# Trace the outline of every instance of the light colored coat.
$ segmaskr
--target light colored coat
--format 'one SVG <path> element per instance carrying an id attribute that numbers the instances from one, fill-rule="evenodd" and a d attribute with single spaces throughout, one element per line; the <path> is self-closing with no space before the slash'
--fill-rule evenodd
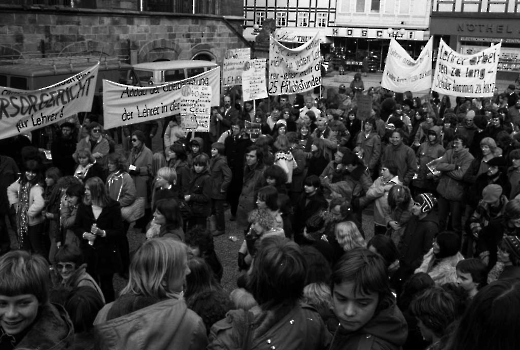
<path id="1" fill-rule="evenodd" d="M 421 266 L 415 270 L 415 274 L 421 272 L 428 273 L 435 283 L 437 285 L 442 285 L 448 283 L 456 283 L 457 279 L 456 270 L 456 266 L 459 261 L 464 260 L 464 258 L 460 252 L 453 256 L 445 258 L 439 262 L 436 266 L 432 267 L 431 266 L 433 263 L 434 258 L 433 247 L 424 257 Z"/>
<path id="2" fill-rule="evenodd" d="M 37 184 L 31 187 L 29 195 L 29 206 L 27 214 L 28 218 L 28 226 L 34 226 L 43 222 L 44 220 L 42 215 L 42 211 L 45 207 L 45 203 L 43 197 L 43 188 Z M 16 181 L 8 187 L 7 191 L 9 203 L 11 205 L 19 203 L 19 199 L 20 183 Z"/>

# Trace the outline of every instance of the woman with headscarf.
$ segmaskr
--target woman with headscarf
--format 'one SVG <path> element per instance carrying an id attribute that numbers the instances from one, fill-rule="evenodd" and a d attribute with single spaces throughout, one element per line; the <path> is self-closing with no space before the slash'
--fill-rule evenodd
<path id="1" fill-rule="evenodd" d="M 146 138 L 143 132 L 139 130 L 137 130 L 132 133 L 131 138 L 132 147 L 129 158 L 130 161 L 129 172 L 134 182 L 136 190 L 136 197 L 142 197 L 145 201 L 145 215 L 140 219 L 136 221 L 135 228 L 141 228 L 143 233 L 145 232 L 146 225 L 151 215 L 150 202 L 150 178 L 152 166 L 152 160 L 153 156 L 152 152 L 145 144 Z"/>
<path id="2" fill-rule="evenodd" d="M 460 252 L 461 242 L 459 235 L 454 232 L 448 231 L 440 232 L 435 240 L 432 248 L 424 257 L 421 266 L 415 270 L 415 273 L 424 272 L 429 274 L 434 281 L 436 285 L 442 285 L 448 283 L 457 283 L 457 278 L 456 267 L 458 262 L 464 259 L 464 258 Z"/>

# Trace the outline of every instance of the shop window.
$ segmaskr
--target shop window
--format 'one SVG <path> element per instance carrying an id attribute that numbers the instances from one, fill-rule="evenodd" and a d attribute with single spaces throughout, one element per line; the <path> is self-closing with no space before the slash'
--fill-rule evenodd
<path id="1" fill-rule="evenodd" d="M 255 15 L 255 24 L 262 26 L 265 19 L 265 12 L 256 12 Z"/>
<path id="2" fill-rule="evenodd" d="M 287 13 L 285 12 L 277 12 L 276 15 L 276 25 L 279 27 L 283 27 L 287 26 Z"/>
<path id="3" fill-rule="evenodd" d="M 356 12 L 365 12 L 365 0 L 357 0 L 356 5 Z"/>
<path id="4" fill-rule="evenodd" d="M 379 13 L 380 11 L 380 0 L 372 0 L 371 3 L 371 12 L 374 13 Z"/>
<path id="5" fill-rule="evenodd" d="M 317 16 L 317 26 L 320 27 L 327 27 L 328 23 L 327 22 L 327 13 L 318 13 Z"/>
<path id="6" fill-rule="evenodd" d="M 299 12 L 298 15 L 298 26 L 301 27 L 308 27 L 309 25 L 309 13 L 303 12 Z"/>

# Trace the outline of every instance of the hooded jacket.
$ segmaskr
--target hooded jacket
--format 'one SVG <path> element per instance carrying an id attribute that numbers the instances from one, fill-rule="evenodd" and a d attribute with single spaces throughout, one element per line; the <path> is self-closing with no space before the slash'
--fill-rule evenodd
<path id="1" fill-rule="evenodd" d="M 448 150 L 443 156 L 439 162 L 437 169 L 442 172 L 441 178 L 437 187 L 437 192 L 446 199 L 452 201 L 463 201 L 464 189 L 463 177 L 467 170 L 471 164 L 473 157 L 467 148 L 465 148 L 456 153 L 453 149 Z"/>
<path id="2" fill-rule="evenodd" d="M 192 311 L 187 308 L 185 301 L 181 299 L 168 299 L 119 317 L 107 321 L 108 314 L 115 303 L 107 304 L 98 314 L 94 323 L 98 341 L 98 349 L 103 350 L 149 350 L 153 349 L 170 350 L 201 350 L 206 349 L 207 341 L 206 330 L 200 317 Z"/>
<path id="3" fill-rule="evenodd" d="M 199 147 L 199 151 L 197 154 L 189 153 L 188 156 L 188 163 L 190 167 L 192 167 L 194 158 L 198 155 L 204 154 L 205 155 L 210 159 L 210 158 L 204 151 L 203 153 L 204 146 L 204 142 L 202 138 L 200 137 L 194 137 L 191 141 L 190 139 L 190 144 L 191 146 L 191 142 L 195 141 L 198 143 Z"/>
<path id="4" fill-rule="evenodd" d="M 390 190 L 388 186 L 392 186 L 397 184 L 401 185 L 402 184 L 398 177 L 396 176 L 386 182 L 384 181 L 382 176 L 379 176 L 370 187 L 367 192 L 364 201 L 360 205 L 362 208 L 372 201 L 375 201 L 374 208 L 374 224 L 382 226 L 386 226 L 386 222 L 385 217 L 389 215 L 391 211 L 388 202 L 388 194 Z"/>
<path id="5" fill-rule="evenodd" d="M 374 350 L 400 350 L 407 338 L 408 334 L 408 329 L 406 321 L 400 310 L 394 303 L 394 304 L 374 315 L 372 319 L 360 329 L 355 332 L 347 332 L 340 326 L 335 333 L 329 350 L 342 350 L 351 349 Z"/>
<path id="6" fill-rule="evenodd" d="M 68 349 L 73 345 L 74 337 L 74 332 L 72 323 L 65 309 L 61 305 L 48 303 L 41 306 L 38 312 L 38 316 L 28 332 L 22 340 L 17 345 L 14 349 L 27 350 L 64 350 Z"/>
<path id="7" fill-rule="evenodd" d="M 401 145 L 395 146 L 392 144 L 387 145 L 382 155 L 381 160 L 381 164 L 384 164 L 388 160 L 394 161 L 398 168 L 398 174 L 399 178 L 403 183 L 404 185 L 408 186 L 411 182 L 416 171 L 417 165 L 415 153 L 412 149 L 401 142 Z"/>
<path id="8" fill-rule="evenodd" d="M 421 144 L 417 152 L 417 156 L 419 163 L 419 169 L 417 175 L 417 179 L 414 180 L 414 186 L 421 188 L 435 190 L 435 185 L 433 179 L 428 179 L 426 174 L 430 173 L 429 169 L 427 168 L 427 164 L 433 160 L 439 158 L 446 152 L 441 142 L 441 129 L 439 126 L 435 126 L 429 129 L 435 131 L 437 136 L 435 142 L 431 143 L 427 140 Z"/>

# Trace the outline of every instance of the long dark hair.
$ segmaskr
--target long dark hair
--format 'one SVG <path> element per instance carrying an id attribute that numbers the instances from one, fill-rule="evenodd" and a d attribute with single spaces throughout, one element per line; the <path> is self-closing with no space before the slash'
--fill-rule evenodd
<path id="1" fill-rule="evenodd" d="M 203 258 L 197 257 L 191 257 L 188 262 L 188 266 L 191 272 L 186 277 L 186 282 L 187 288 L 184 296 L 187 300 L 196 294 L 204 292 L 204 291 L 221 290 L 220 286 L 216 280 L 213 272 L 209 266 Z"/>
<path id="2" fill-rule="evenodd" d="M 458 350 L 462 349 L 481 350 L 515 350 L 520 348 L 520 333 L 517 328 L 520 321 L 520 282 L 517 278 L 508 280 L 499 280 L 483 288 L 474 298 L 471 304 L 461 319 L 448 344 L 445 350 Z"/>

